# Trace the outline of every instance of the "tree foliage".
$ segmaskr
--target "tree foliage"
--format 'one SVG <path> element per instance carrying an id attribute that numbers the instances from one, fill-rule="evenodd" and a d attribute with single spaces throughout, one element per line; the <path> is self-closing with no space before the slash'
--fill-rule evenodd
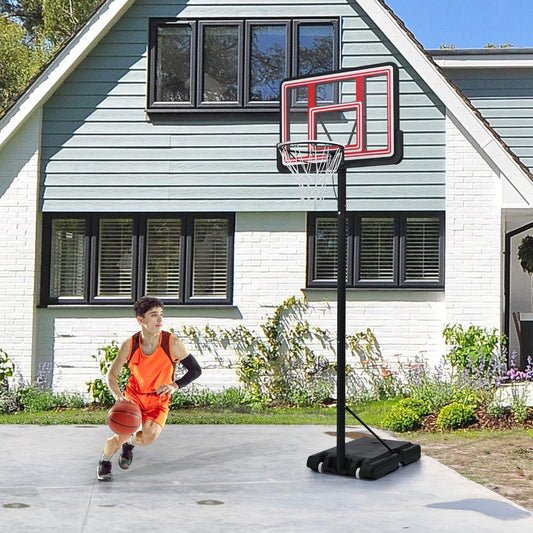
<path id="1" fill-rule="evenodd" d="M 0 0 L 0 109 L 6 108 L 28 84 L 32 78 L 52 56 L 57 49 L 79 28 L 102 0 Z"/>
<path id="2" fill-rule="evenodd" d="M 47 53 L 40 48 L 28 44 L 24 28 L 6 18 L 2 17 L 0 23 L 0 109 L 6 107 L 29 82 L 46 59 Z"/>

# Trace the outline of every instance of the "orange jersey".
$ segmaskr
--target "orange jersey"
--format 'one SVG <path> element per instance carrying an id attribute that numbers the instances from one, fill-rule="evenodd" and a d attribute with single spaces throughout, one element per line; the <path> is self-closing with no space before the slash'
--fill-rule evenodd
<path id="1" fill-rule="evenodd" d="M 134 395 L 154 393 L 159 386 L 174 381 L 175 366 L 162 346 L 162 341 L 170 343 L 170 338 L 162 332 L 160 336 L 159 344 L 155 351 L 149 355 L 142 354 L 141 342 L 131 355 L 128 364 L 129 368 L 131 372 L 131 376 L 126 387 L 126 391 L 133 393 Z M 132 341 L 130 339 L 130 347 Z"/>

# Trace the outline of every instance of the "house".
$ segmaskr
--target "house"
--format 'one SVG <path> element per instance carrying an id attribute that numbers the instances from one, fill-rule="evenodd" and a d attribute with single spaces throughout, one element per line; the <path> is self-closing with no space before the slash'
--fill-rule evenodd
<path id="1" fill-rule="evenodd" d="M 54 389 L 85 391 L 85 383 L 99 374 L 92 355 L 112 340 L 120 341 L 136 331 L 131 302 L 146 293 L 164 298 L 167 326 L 230 327 L 242 324 L 253 327 L 289 296 L 305 296 L 320 326 L 335 331 L 335 298 L 328 236 L 336 208 L 333 195 L 328 195 L 318 210 L 301 200 L 295 177 L 277 171 L 275 146 L 279 139 L 279 81 L 297 74 L 393 62 L 399 66 L 400 125 L 404 141 L 404 158 L 399 164 L 347 170 L 347 205 L 351 230 L 348 262 L 347 331 L 373 330 L 386 357 L 424 355 L 436 365 L 444 353 L 442 331 L 446 324 L 473 324 L 511 333 L 511 349 L 519 349 L 511 313 L 531 311 L 531 287 L 515 256 L 520 239 L 533 225 L 533 152 L 531 143 L 533 124 L 533 50 L 425 51 L 397 16 L 381 0 L 289 1 L 241 0 L 227 5 L 211 0 L 107 0 L 0 120 L 0 208 L 4 216 L 0 253 L 0 346 L 16 364 L 20 376 L 29 382 L 46 366 L 52 366 Z M 206 368 L 201 385 L 216 388 L 235 384 L 235 375 L 200 357 Z"/>

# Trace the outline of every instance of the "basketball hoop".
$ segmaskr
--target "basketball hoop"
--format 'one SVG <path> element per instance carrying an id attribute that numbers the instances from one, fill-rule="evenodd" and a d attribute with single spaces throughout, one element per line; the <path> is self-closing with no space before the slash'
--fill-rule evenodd
<path id="1" fill-rule="evenodd" d="M 277 145 L 281 158 L 281 162 L 293 174 L 297 177 L 300 193 L 301 200 L 312 200 L 316 203 L 324 200 L 325 192 L 325 187 L 339 168 L 343 160 L 344 147 L 338 143 L 308 140 L 299 142 L 284 142 Z"/>

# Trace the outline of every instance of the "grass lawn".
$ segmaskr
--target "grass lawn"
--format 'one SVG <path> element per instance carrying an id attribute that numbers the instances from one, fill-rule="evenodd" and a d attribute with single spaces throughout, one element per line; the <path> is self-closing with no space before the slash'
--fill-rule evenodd
<path id="1" fill-rule="evenodd" d="M 239 408 L 205 407 L 189 407 L 170 411 L 167 424 L 263 424 L 308 425 L 336 425 L 336 411 L 335 407 L 282 408 L 278 407 L 255 409 L 243 406 Z M 42 425 L 65 424 L 105 424 L 108 409 L 94 407 L 76 409 L 68 408 L 49 411 L 22 411 L 10 414 L 0 414 L 0 424 L 38 424 Z M 366 405 L 364 409 L 354 410 L 367 424 L 378 428 L 386 407 L 382 401 L 378 403 Z M 350 414 L 346 413 L 346 425 L 360 425 Z"/>
<path id="2" fill-rule="evenodd" d="M 328 425 L 336 423 L 336 409 L 315 408 L 287 409 L 277 408 L 257 410 L 247 409 L 240 410 L 206 407 L 191 407 L 189 408 L 170 411 L 167 424 L 290 424 L 294 425 L 313 424 L 321 424 Z M 0 415 L 0 424 L 37 424 L 41 425 L 64 424 L 105 424 L 108 410 L 91 408 L 83 409 L 68 409 L 49 411 L 38 411 L 32 412 L 24 411 Z"/>

